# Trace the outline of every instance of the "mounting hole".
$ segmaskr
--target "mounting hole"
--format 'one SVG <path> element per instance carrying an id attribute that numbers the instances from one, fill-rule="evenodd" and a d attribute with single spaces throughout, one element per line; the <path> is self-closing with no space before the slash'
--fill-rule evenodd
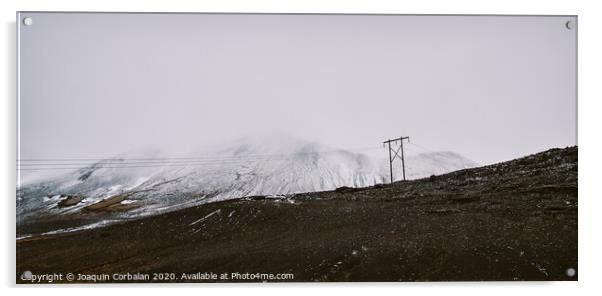
<path id="1" fill-rule="evenodd" d="M 28 270 L 24 272 L 23 273 L 21 277 L 22 280 L 31 280 L 33 276 L 32 272 Z"/>
<path id="2" fill-rule="evenodd" d="M 573 25 L 574 26 L 572 21 L 568 21 L 565 23 L 565 27 L 570 30 L 573 29 Z"/>
<path id="3" fill-rule="evenodd" d="M 32 18 L 29 17 L 25 17 L 23 20 L 23 24 L 26 26 L 30 26 L 34 23 L 33 22 Z"/>
<path id="4" fill-rule="evenodd" d="M 566 270 L 566 275 L 570 277 L 571 277 L 575 276 L 576 272 L 577 271 L 573 268 L 569 268 L 567 269 Z"/>

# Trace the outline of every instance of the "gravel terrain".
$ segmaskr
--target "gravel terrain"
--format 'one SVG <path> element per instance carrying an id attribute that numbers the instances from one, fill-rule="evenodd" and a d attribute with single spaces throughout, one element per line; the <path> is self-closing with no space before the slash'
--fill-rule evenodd
<path id="1" fill-rule="evenodd" d="M 577 280 L 577 274 L 567 275 L 567 269 L 578 270 L 577 261 L 577 147 L 551 150 L 507 162 L 416 180 L 363 188 L 339 188 L 333 191 L 308 193 L 277 197 L 257 196 L 208 204 L 102 227 L 60 234 L 35 236 L 17 240 L 17 283 L 27 283 L 20 276 L 27 270 L 34 274 L 67 273 L 94 275 L 122 273 L 151 275 L 149 282 L 265 281 L 265 278 L 245 279 L 194 279 L 183 275 L 212 273 L 293 274 L 286 281 L 452 281 Z M 101 282 L 120 282 L 112 278 Z M 155 272 L 161 279 L 153 279 Z M 27 228 L 16 231 L 27 233 Z"/>

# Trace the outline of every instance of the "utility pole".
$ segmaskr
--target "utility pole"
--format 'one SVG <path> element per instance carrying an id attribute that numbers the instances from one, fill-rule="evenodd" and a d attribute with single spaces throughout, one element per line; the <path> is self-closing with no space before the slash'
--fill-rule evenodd
<path id="1" fill-rule="evenodd" d="M 386 141 L 383 142 L 383 147 L 388 144 L 389 151 L 390 173 L 390 179 L 392 184 L 393 182 L 393 175 L 392 164 L 396 157 L 397 158 L 401 159 L 402 164 L 403 178 L 404 182 L 406 180 L 405 171 L 405 167 L 403 147 L 403 141 L 407 139 L 409 143 L 409 140 L 410 142 L 409 136 L 405 137 L 401 137 L 396 139 L 390 139 Z M 391 147 L 391 143 L 395 144 L 398 140 L 400 144 L 398 148 L 394 147 Z"/>

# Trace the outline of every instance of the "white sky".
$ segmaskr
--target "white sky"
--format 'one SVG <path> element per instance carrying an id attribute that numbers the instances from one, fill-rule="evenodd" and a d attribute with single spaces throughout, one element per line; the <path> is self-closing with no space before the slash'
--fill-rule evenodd
<path id="1" fill-rule="evenodd" d="M 341 148 L 376 146 L 388 138 L 410 135 L 412 142 L 432 150 L 451 150 L 484 164 L 506 160 L 551 148 L 576 144 L 576 17 L 443 16 L 293 15 L 21 13 L 21 17 L 31 16 L 34 25 L 24 27 L 20 21 L 20 158 L 101 158 L 138 148 L 157 147 L 174 152 L 244 136 L 278 131 Z M 571 31 L 564 26 L 570 19 L 574 25 Z"/>

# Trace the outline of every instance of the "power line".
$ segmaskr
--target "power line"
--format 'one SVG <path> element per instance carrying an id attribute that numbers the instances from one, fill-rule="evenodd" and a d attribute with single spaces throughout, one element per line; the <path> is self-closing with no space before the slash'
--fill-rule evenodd
<path id="1" fill-rule="evenodd" d="M 171 167 L 184 166 L 207 165 L 241 164 L 250 163 L 260 159 L 240 159 L 236 160 L 224 159 L 222 160 L 200 161 L 178 162 L 168 162 L 152 163 L 154 162 L 145 163 L 141 162 L 137 163 L 98 163 L 85 165 L 79 164 L 39 164 L 33 167 L 28 167 L 24 165 L 17 166 L 17 170 L 40 170 L 63 169 L 91 169 L 98 168 L 96 169 L 105 168 L 130 168 L 153 167 Z M 274 159 L 280 160 L 286 158 L 264 158 L 269 160 Z M 68 165 L 74 165 L 72 166 L 66 166 Z"/>
<path id="2" fill-rule="evenodd" d="M 130 166 L 104 166 L 92 167 L 95 169 L 116 169 L 135 168 L 139 168 L 162 167 L 176 167 L 199 166 L 223 165 L 238 164 L 243 164 L 246 162 L 223 162 L 221 163 L 197 163 L 179 164 L 157 165 L 148 165 L 136 166 L 138 165 Z M 79 170 L 88 168 L 86 167 L 46 167 L 44 168 L 17 168 L 17 170 L 22 171 L 30 171 L 51 170 Z M 246 161 L 247 163 L 252 161 Z"/>
<path id="3" fill-rule="evenodd" d="M 26 163 L 17 163 L 17 170 L 22 171 L 55 170 L 72 170 L 90 168 L 95 168 L 99 169 L 104 168 L 114 168 L 118 169 L 129 168 L 160 167 L 168 167 L 208 165 L 242 164 L 264 159 L 284 159 L 300 155 L 309 155 L 313 152 L 300 153 L 282 154 L 261 154 L 238 156 L 229 156 L 217 155 L 210 157 L 182 157 L 160 158 L 125 158 L 113 159 L 73 158 L 69 159 L 65 158 L 59 159 L 35 159 L 19 160 Z M 346 150 L 367 150 L 381 149 L 377 147 L 364 147 Z M 345 150 L 338 149 L 327 151 L 319 151 L 319 153 L 333 153 Z M 96 162 L 80 162 L 85 160 L 100 160 Z M 73 161 L 75 162 L 58 163 L 56 161 Z M 151 160 L 149 161 L 139 161 L 141 160 Z"/>
<path id="4" fill-rule="evenodd" d="M 73 165 L 84 165 L 82 166 L 91 165 L 114 165 L 137 164 L 171 164 L 203 162 L 210 162 L 227 160 L 236 161 L 251 161 L 263 159 L 280 159 L 286 157 L 258 157 L 254 158 L 224 158 L 220 159 L 216 158 L 214 159 L 198 160 L 182 161 L 184 160 L 170 161 L 165 160 L 147 161 L 122 161 L 118 160 L 112 161 L 88 162 L 76 162 L 58 163 L 54 162 L 46 163 L 28 163 L 16 164 L 21 167 L 34 166 L 50 166 Z"/>
<path id="5" fill-rule="evenodd" d="M 213 155 L 208 154 L 203 156 L 177 157 L 151 158 L 49 158 L 23 159 L 17 160 L 17 171 L 60 170 L 99 169 L 120 169 L 135 168 L 168 167 L 205 166 L 243 164 L 265 159 L 275 159 L 273 160 L 285 159 L 293 156 L 314 154 L 313 152 L 286 153 L 271 154 L 252 154 L 235 156 Z M 403 140 L 407 139 L 409 144 L 429 152 L 433 152 L 433 150 L 417 144 L 409 142 L 409 136 L 383 142 L 383 144 L 389 144 L 389 153 L 391 181 L 393 180 L 392 164 L 397 157 L 402 160 L 403 175 L 405 181 L 405 164 L 403 152 Z M 382 149 L 379 147 L 370 146 L 348 149 L 335 149 L 317 152 L 321 153 L 334 153 L 342 151 L 356 151 Z M 396 148 L 390 146 L 390 144 L 395 142 L 400 140 L 400 146 Z"/>
<path id="6" fill-rule="evenodd" d="M 241 159 L 265 157 L 285 157 L 297 155 L 306 155 L 313 154 L 313 152 L 301 152 L 297 153 L 286 153 L 264 154 L 249 154 L 238 156 L 226 156 L 218 154 L 209 154 L 201 156 L 181 157 L 147 158 L 121 158 L 117 157 L 95 158 L 46 158 L 24 159 L 17 159 L 17 162 L 44 162 L 67 161 L 80 161 L 93 162 L 102 161 L 107 162 L 116 161 L 120 162 L 127 161 L 155 161 L 188 160 L 193 160 L 197 159 L 201 160 L 224 159 Z M 380 149 L 379 147 L 369 146 L 370 147 L 365 147 L 346 149 L 336 149 L 316 151 L 320 153 L 334 153 L 342 151 L 352 151 L 373 150 Z"/>

